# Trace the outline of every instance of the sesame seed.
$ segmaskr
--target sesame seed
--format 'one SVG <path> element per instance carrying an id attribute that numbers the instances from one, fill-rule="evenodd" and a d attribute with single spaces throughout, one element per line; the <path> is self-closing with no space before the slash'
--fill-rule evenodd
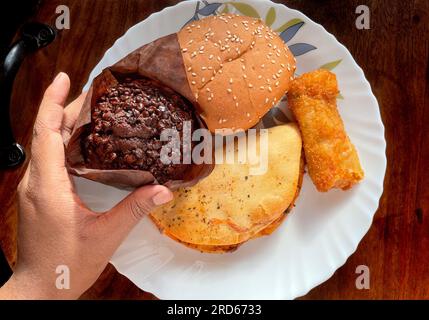
<path id="1" fill-rule="evenodd" d="M 239 103 L 237 102 L 236 101 L 235 106 L 238 107 Z"/>
<path id="2" fill-rule="evenodd" d="M 246 113 L 246 116 L 249 117 L 250 117 L 250 113 Z"/>
<path id="3" fill-rule="evenodd" d="M 247 75 L 245 74 L 243 74 L 243 78 L 246 79 L 247 77 Z"/>
<path id="4" fill-rule="evenodd" d="M 223 123 L 222 122 L 222 119 L 219 119 L 219 124 Z"/>
<path id="5" fill-rule="evenodd" d="M 295 78 L 292 76 L 291 75 L 290 80 L 293 80 Z"/>
<path id="6" fill-rule="evenodd" d="M 248 86 L 250 88 L 254 87 L 253 86 L 253 85 L 249 83 Z"/>
<path id="7" fill-rule="evenodd" d="M 238 26 L 235 22 L 233 25 L 236 29 Z"/>
<path id="8" fill-rule="evenodd" d="M 260 86 L 260 89 L 263 90 L 264 90 L 264 86 Z"/>
<path id="9" fill-rule="evenodd" d="M 195 93 L 195 98 L 197 101 L 198 97 L 198 93 Z"/>
<path id="10" fill-rule="evenodd" d="M 278 81 L 275 83 L 276 87 L 280 86 L 279 85 L 279 81 Z"/>
<path id="11" fill-rule="evenodd" d="M 230 78 L 229 83 L 232 84 L 233 82 L 233 78 Z"/>
<path id="12" fill-rule="evenodd" d="M 189 40 L 188 44 L 192 44 L 193 43 L 193 39 Z"/>
<path id="13" fill-rule="evenodd" d="M 187 52 L 188 49 L 187 48 L 183 48 L 182 51 L 183 52 Z"/>
<path id="14" fill-rule="evenodd" d="M 265 103 L 268 103 L 269 102 L 269 98 L 266 98 L 265 101 Z"/>
<path id="15" fill-rule="evenodd" d="M 268 87 L 268 91 L 271 92 L 272 92 L 272 89 L 269 85 Z"/>
<path id="16" fill-rule="evenodd" d="M 210 80 L 213 81 L 214 79 L 214 77 L 211 77 Z"/>
<path id="17" fill-rule="evenodd" d="M 208 68 L 204 66 L 201 67 L 202 70 L 206 70 Z"/>
<path id="18" fill-rule="evenodd" d="M 198 76 L 197 75 L 197 74 L 193 72 L 190 74 L 194 77 Z"/>
<path id="19" fill-rule="evenodd" d="M 211 60 L 214 56 L 212 53 L 209 57 L 209 60 Z"/>
<path id="20" fill-rule="evenodd" d="M 277 55 L 275 56 L 280 57 L 280 54 L 278 53 L 275 54 Z"/>
<path id="21" fill-rule="evenodd" d="M 201 80 L 201 82 L 205 82 L 205 79 L 204 76 Z"/>
<path id="22" fill-rule="evenodd" d="M 221 60 L 220 56 L 217 56 L 217 60 L 220 61 L 221 61 Z"/>
<path id="23" fill-rule="evenodd" d="M 244 62 L 244 59 L 241 58 L 240 61 L 243 62 Z"/>
<path id="24" fill-rule="evenodd" d="M 214 67 L 210 66 L 206 69 L 211 70 L 213 70 L 213 68 Z"/>
<path id="25" fill-rule="evenodd" d="M 191 65 L 190 67 L 187 68 L 187 71 L 191 71 L 192 69 Z"/>
<path id="26" fill-rule="evenodd" d="M 262 75 L 260 75 L 259 74 L 258 79 L 262 79 Z"/>
<path id="27" fill-rule="evenodd" d="M 233 99 L 234 101 L 238 99 L 237 98 L 234 94 Z"/>
<path id="28" fill-rule="evenodd" d="M 286 69 L 289 71 L 291 71 L 291 68 L 289 67 Z"/>
<path id="29" fill-rule="evenodd" d="M 271 63 L 274 64 L 277 62 L 275 60 L 271 60 Z"/>
<path id="30" fill-rule="evenodd" d="M 213 100 L 212 99 L 212 97 L 210 96 L 206 99 L 209 101 Z"/>
<path id="31" fill-rule="evenodd" d="M 265 66 L 265 64 L 263 64 L 262 63 L 261 68 L 264 68 Z"/>
<path id="32" fill-rule="evenodd" d="M 245 70 L 246 69 L 245 65 L 242 65 L 242 69 Z"/>
<path id="33" fill-rule="evenodd" d="M 232 93 L 232 91 L 229 87 L 227 90 L 228 93 Z"/>
<path id="34" fill-rule="evenodd" d="M 197 83 L 194 81 L 192 81 L 191 84 L 194 85 Z"/>
<path id="35" fill-rule="evenodd" d="M 281 64 L 281 67 L 284 68 L 285 68 L 285 66 L 282 62 Z"/>

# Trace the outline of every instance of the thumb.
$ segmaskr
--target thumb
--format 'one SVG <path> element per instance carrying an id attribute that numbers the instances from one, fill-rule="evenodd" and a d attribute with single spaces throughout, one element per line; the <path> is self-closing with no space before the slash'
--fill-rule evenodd
<path id="1" fill-rule="evenodd" d="M 159 185 L 147 185 L 136 190 L 129 195 L 108 212 L 102 215 L 106 223 L 112 227 L 116 234 L 119 232 L 121 236 L 125 237 L 131 230 L 141 219 L 144 216 L 148 214 L 157 207 L 170 201 L 173 199 L 173 194 L 167 187 Z"/>

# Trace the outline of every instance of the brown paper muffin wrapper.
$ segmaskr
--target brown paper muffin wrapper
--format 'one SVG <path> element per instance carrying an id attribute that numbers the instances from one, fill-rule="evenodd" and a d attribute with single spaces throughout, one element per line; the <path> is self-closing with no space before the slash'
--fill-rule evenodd
<path id="1" fill-rule="evenodd" d="M 66 161 L 69 172 L 74 175 L 117 187 L 129 189 L 152 183 L 157 184 L 155 178 L 149 171 L 137 170 L 106 170 L 86 168 L 83 153 L 81 149 L 81 141 L 86 128 L 91 122 L 91 115 L 93 107 L 101 96 L 109 87 L 118 83 L 117 78 L 126 76 L 137 77 L 145 77 L 157 81 L 173 90 L 188 100 L 194 107 L 194 114 L 200 128 L 205 126 L 203 122 L 199 117 L 197 112 L 198 106 L 189 86 L 176 33 L 159 39 L 137 49 L 112 66 L 107 68 L 93 80 L 70 138 L 65 143 Z M 191 186 L 211 173 L 215 164 L 192 164 L 187 167 L 183 180 L 171 180 L 163 184 L 174 190 L 180 187 Z"/>

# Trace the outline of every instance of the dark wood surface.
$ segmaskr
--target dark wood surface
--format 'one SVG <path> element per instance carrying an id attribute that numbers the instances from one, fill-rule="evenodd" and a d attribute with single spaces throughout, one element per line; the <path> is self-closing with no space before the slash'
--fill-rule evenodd
<path id="1" fill-rule="evenodd" d="M 429 69 L 428 53 L 429 49 L 429 2 L 425 0 L 396 1 L 386 0 L 348 1 L 326 0 L 291 0 L 282 2 L 306 14 L 315 21 L 320 23 L 351 51 L 356 60 L 363 68 L 379 101 L 386 132 L 388 165 L 384 186 L 384 192 L 372 226 L 356 251 L 340 269 L 330 279 L 307 294 L 303 299 L 416 299 L 429 298 L 429 89 L 428 85 Z M 118 0 L 94 1 L 78 0 L 42 0 L 39 10 L 32 19 L 51 24 L 55 22 L 55 7 L 60 4 L 69 5 L 71 12 L 71 29 L 60 32 L 56 41 L 48 47 L 32 55 L 21 67 L 14 87 L 12 117 L 15 133 L 19 142 L 28 147 L 31 142 L 32 125 L 43 91 L 57 72 L 64 71 L 70 75 L 72 82 L 70 100 L 79 93 L 90 72 L 106 50 L 131 26 L 166 6 L 173 5 L 178 1 Z M 12 265 L 16 257 L 16 218 L 15 189 L 23 172 L 23 168 L 0 173 L 0 244 Z M 84 294 L 82 298 L 95 299 L 153 299 L 152 295 L 141 291 L 109 265 L 94 286 Z M 355 29 L 355 7 L 364 2 L 371 10 L 371 29 L 362 31 Z M 363 264 L 370 268 L 371 282 L 369 290 L 357 290 L 355 286 L 356 267 Z"/>

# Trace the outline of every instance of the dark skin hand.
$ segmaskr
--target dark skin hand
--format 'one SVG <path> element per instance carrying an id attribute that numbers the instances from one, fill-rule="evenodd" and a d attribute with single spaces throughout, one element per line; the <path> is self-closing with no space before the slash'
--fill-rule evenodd
<path id="1" fill-rule="evenodd" d="M 46 91 L 35 123 L 31 153 L 32 157 L 25 174 L 18 187 L 19 209 L 18 257 L 13 276 L 0 290 L 0 299 L 76 299 L 93 284 L 104 269 L 113 253 L 140 219 L 159 205 L 169 202 L 173 196 L 169 189 L 160 185 L 151 185 L 137 189 L 109 211 L 101 214 L 92 211 L 84 205 L 77 195 L 72 181 L 66 169 L 63 139 L 69 137 L 85 97 L 83 94 L 64 109 L 64 104 L 69 91 L 70 81 L 66 73 L 60 73 Z M 70 289 L 58 289 L 56 283 L 58 277 L 57 266 L 67 266 L 70 272 Z"/>

